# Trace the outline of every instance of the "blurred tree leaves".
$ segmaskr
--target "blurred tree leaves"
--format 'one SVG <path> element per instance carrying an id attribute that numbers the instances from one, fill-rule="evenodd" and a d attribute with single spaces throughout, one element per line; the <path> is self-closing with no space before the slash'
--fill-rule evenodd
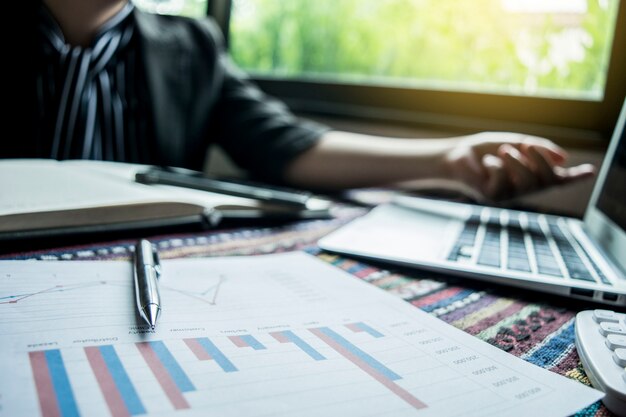
<path id="1" fill-rule="evenodd" d="M 236 63 L 249 72 L 288 77 L 394 84 L 422 87 L 567 97 L 600 98 L 603 91 L 618 3 L 617 0 L 587 0 L 587 12 L 551 14 L 513 12 L 505 10 L 502 0 L 477 0 L 473 1 L 447 0 L 233 0 L 230 34 L 230 51 Z"/>

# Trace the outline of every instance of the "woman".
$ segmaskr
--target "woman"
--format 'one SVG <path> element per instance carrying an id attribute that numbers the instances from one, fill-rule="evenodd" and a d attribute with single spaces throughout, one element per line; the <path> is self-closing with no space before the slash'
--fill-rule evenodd
<path id="1" fill-rule="evenodd" d="M 2 156 L 26 157 L 102 159 L 177 166 L 201 170 L 209 144 L 216 143 L 223 147 L 235 162 L 259 179 L 286 183 L 297 187 L 335 189 L 387 185 L 404 181 L 427 179 L 451 181 L 486 201 L 508 198 L 554 185 L 568 183 L 593 175 L 594 168 L 587 164 L 565 169 L 565 151 L 547 139 L 506 132 L 488 132 L 445 139 L 414 139 L 385 138 L 339 131 L 297 118 L 281 103 L 265 95 L 234 66 L 226 54 L 220 32 L 211 20 L 155 15 L 138 10 L 127 0 L 44 0 L 37 8 L 37 34 L 31 46 L 37 59 L 33 76 L 32 131 L 16 151 L 0 150 Z"/>

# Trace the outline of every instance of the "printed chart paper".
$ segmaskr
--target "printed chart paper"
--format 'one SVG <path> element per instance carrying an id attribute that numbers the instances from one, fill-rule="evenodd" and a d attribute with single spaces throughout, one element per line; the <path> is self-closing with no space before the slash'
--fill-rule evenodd
<path id="1" fill-rule="evenodd" d="M 303 252 L 258 256 L 171 260 L 164 261 L 161 288 L 163 312 L 153 332 L 136 316 L 131 262 L 0 261 L 0 417 L 47 416 L 297 416 L 549 416 L 570 415 L 601 398 L 603 393 L 523 361 L 465 333 L 387 293 Z"/>

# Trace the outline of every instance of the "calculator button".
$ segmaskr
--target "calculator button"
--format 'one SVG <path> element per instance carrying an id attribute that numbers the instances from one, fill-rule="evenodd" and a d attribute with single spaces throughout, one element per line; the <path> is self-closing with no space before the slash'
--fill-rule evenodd
<path id="1" fill-rule="evenodd" d="M 599 326 L 599 330 L 602 335 L 606 337 L 610 334 L 625 335 L 626 335 L 626 328 L 620 324 L 608 322 L 601 322 Z"/>
<path id="2" fill-rule="evenodd" d="M 626 349 L 622 348 L 617 348 L 613 353 L 613 358 L 616 363 L 620 366 L 622 367 L 626 367 Z"/>
<path id="3" fill-rule="evenodd" d="M 596 309 L 593 313 L 593 320 L 599 323 L 604 322 L 612 322 L 617 323 L 620 319 L 618 315 L 613 311 L 600 309 Z"/>
<path id="4" fill-rule="evenodd" d="M 614 350 L 618 348 L 626 348 L 626 336 L 614 334 L 609 334 L 606 339 L 605 342 L 606 345 L 609 349 Z"/>

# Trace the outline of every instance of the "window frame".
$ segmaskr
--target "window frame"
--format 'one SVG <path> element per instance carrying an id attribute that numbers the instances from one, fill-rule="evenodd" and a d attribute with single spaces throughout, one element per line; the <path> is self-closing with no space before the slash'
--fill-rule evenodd
<path id="1" fill-rule="evenodd" d="M 297 113 L 325 116 L 360 119 L 407 125 L 466 130 L 509 130 L 550 137 L 563 144 L 580 146 L 603 147 L 610 138 L 626 93 L 626 1 L 619 1 L 615 29 L 603 99 L 599 101 L 507 95 L 503 94 L 434 90 L 327 81 L 316 81 L 305 79 L 283 79 L 276 77 L 251 75 L 252 79 L 267 93 L 284 101 Z M 208 14 L 216 20 L 223 32 L 228 46 L 229 24 L 232 0 L 208 0 Z"/>

